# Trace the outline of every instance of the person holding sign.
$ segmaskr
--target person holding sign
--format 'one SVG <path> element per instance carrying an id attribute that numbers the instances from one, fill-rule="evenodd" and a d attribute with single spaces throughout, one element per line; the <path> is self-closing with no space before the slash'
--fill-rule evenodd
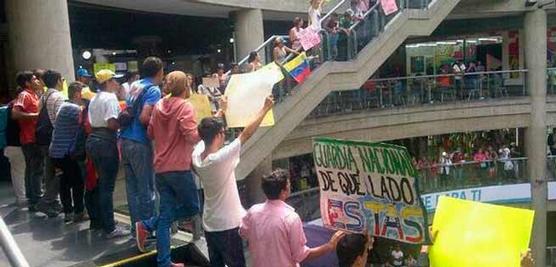
<path id="1" fill-rule="evenodd" d="M 204 118 L 198 126 L 198 133 L 202 140 L 195 148 L 192 155 L 194 169 L 198 175 L 203 185 L 205 202 L 204 204 L 203 221 L 211 266 L 227 266 L 232 267 L 245 266 L 242 241 L 238 233 L 241 218 L 245 215 L 245 211 L 241 204 L 235 176 L 235 169 L 239 163 L 240 159 L 241 146 L 253 135 L 274 103 L 272 97 L 267 97 L 263 106 L 258 114 L 235 140 L 225 147 L 225 128 L 223 122 L 217 118 Z M 221 116 L 226 108 L 225 98 L 221 103 L 221 108 L 216 117 Z"/>
<path id="2" fill-rule="evenodd" d="M 338 242 L 346 233 L 338 230 L 327 243 L 315 248 L 310 248 L 306 246 L 307 240 L 303 229 L 303 225 L 299 216 L 292 207 L 285 203 L 290 194 L 289 172 L 279 169 L 262 177 L 262 188 L 267 198 L 266 202 L 255 205 L 249 209 L 246 216 L 242 220 L 240 231 L 240 235 L 248 241 L 250 254 L 252 259 L 252 266 L 278 267 L 291 266 L 299 266 L 299 263 L 317 258 L 335 250 Z"/>

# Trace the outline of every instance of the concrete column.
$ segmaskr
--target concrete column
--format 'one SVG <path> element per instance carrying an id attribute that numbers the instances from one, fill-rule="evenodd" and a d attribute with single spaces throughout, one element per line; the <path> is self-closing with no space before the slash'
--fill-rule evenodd
<path id="1" fill-rule="evenodd" d="M 546 103 L 546 82 L 547 38 L 546 34 L 547 30 L 547 18 L 545 10 L 541 9 L 535 9 L 526 13 L 524 23 L 525 62 L 528 69 L 526 84 L 531 100 L 531 119 L 525 133 L 525 139 L 526 153 L 528 157 L 528 173 L 531 181 L 532 207 L 535 211 L 535 216 L 532 239 L 532 250 L 537 267 L 546 267 L 545 263 L 547 226 L 547 193 L 546 170 L 547 166 L 546 153 L 546 135 L 547 131 L 545 107 Z"/>
<path id="2" fill-rule="evenodd" d="M 235 40 L 237 47 L 237 55 L 238 61 L 249 55 L 250 52 L 254 50 L 265 41 L 264 38 L 263 15 L 261 9 L 244 9 L 230 13 L 234 21 Z M 262 60 L 264 60 L 264 49 L 259 53 Z"/>
<path id="3" fill-rule="evenodd" d="M 248 197 L 249 206 L 262 202 L 266 199 L 265 195 L 261 188 L 261 179 L 263 175 L 269 174 L 272 170 L 272 161 L 271 156 L 269 156 L 263 160 L 246 178 L 247 193 Z"/>
<path id="4" fill-rule="evenodd" d="M 9 36 L 9 42 L 15 70 L 31 70 L 37 68 L 53 69 L 61 72 L 64 77 L 71 81 L 75 80 L 67 2 L 66 0 L 6 0 L 6 10 L 7 15 Z"/>

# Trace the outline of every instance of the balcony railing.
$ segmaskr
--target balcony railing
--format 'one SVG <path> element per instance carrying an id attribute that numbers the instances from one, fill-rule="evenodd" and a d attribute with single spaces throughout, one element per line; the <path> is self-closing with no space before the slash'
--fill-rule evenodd
<path id="1" fill-rule="evenodd" d="M 447 74 L 377 79 L 368 80 L 359 90 L 332 92 L 314 109 L 310 116 L 314 118 L 366 110 L 381 109 L 396 107 L 409 107 L 423 105 L 439 104 L 458 101 L 464 102 L 515 97 L 528 95 L 525 86 L 525 81 L 527 70 L 518 70 L 516 71 L 500 71 L 467 73 L 463 75 Z M 517 80 L 511 77 L 518 75 L 523 78 Z"/>

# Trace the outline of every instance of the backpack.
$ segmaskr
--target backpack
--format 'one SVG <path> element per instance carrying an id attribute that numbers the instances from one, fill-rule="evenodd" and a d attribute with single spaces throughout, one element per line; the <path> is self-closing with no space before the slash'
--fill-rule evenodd
<path id="1" fill-rule="evenodd" d="M 86 107 L 80 114 L 80 124 L 78 130 L 77 130 L 75 139 L 70 148 L 69 154 L 70 158 L 79 161 L 84 161 L 86 158 L 86 151 L 85 147 L 86 139 L 87 135 L 85 131 L 85 121 L 83 121 L 87 118 L 83 115 L 89 110 Z"/>
<path id="2" fill-rule="evenodd" d="M 48 98 L 55 92 L 53 92 L 46 96 L 46 97 L 41 108 L 38 118 L 35 135 L 36 139 L 36 144 L 41 145 L 48 145 L 51 143 L 53 128 L 53 126 L 48 115 L 47 104 Z"/>
<path id="3" fill-rule="evenodd" d="M 120 125 L 120 128 L 123 129 L 130 127 L 141 106 L 143 106 L 138 103 L 143 103 L 143 97 L 150 88 L 154 86 L 152 83 L 151 85 L 144 87 L 135 100 L 122 111 L 120 113 L 117 119 Z"/>
<path id="4" fill-rule="evenodd" d="M 7 146 L 17 146 L 17 147 L 21 146 L 20 139 L 20 127 L 18 121 L 12 118 L 13 102 L 12 102 L 8 105 L 7 110 L 7 117 L 8 115 L 7 121 L 6 134 L 6 138 Z"/>

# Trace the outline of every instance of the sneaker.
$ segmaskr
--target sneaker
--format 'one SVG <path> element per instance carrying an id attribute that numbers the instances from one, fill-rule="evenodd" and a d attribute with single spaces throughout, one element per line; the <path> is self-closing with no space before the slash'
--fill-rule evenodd
<path id="1" fill-rule="evenodd" d="M 110 239 L 115 238 L 122 237 L 130 235 L 130 231 L 126 229 L 124 229 L 118 226 L 116 226 L 114 230 L 110 233 L 106 234 L 105 237 L 106 239 Z"/>
<path id="2" fill-rule="evenodd" d="M 73 217 L 74 218 L 72 213 L 65 213 L 64 216 L 64 223 L 70 223 L 73 221 Z"/>
<path id="3" fill-rule="evenodd" d="M 149 233 L 142 222 L 136 222 L 135 225 L 135 238 L 137 247 L 139 251 L 143 253 L 146 252 L 145 245 L 146 240 Z"/>
<path id="4" fill-rule="evenodd" d="M 59 214 L 58 208 L 54 206 L 56 205 L 37 204 L 36 206 L 36 210 L 39 212 L 46 214 L 48 217 L 53 218 L 58 216 Z"/>
<path id="5" fill-rule="evenodd" d="M 36 206 L 36 204 L 29 204 L 28 207 L 28 211 L 31 212 L 37 212 L 38 210 Z"/>
<path id="6" fill-rule="evenodd" d="M 81 222 L 86 220 L 86 214 L 83 212 L 78 213 L 74 214 L 73 218 L 73 222 L 76 223 Z"/>
<path id="7" fill-rule="evenodd" d="M 186 266 L 182 263 L 175 263 L 171 262 L 170 265 L 172 267 L 184 267 Z"/>

